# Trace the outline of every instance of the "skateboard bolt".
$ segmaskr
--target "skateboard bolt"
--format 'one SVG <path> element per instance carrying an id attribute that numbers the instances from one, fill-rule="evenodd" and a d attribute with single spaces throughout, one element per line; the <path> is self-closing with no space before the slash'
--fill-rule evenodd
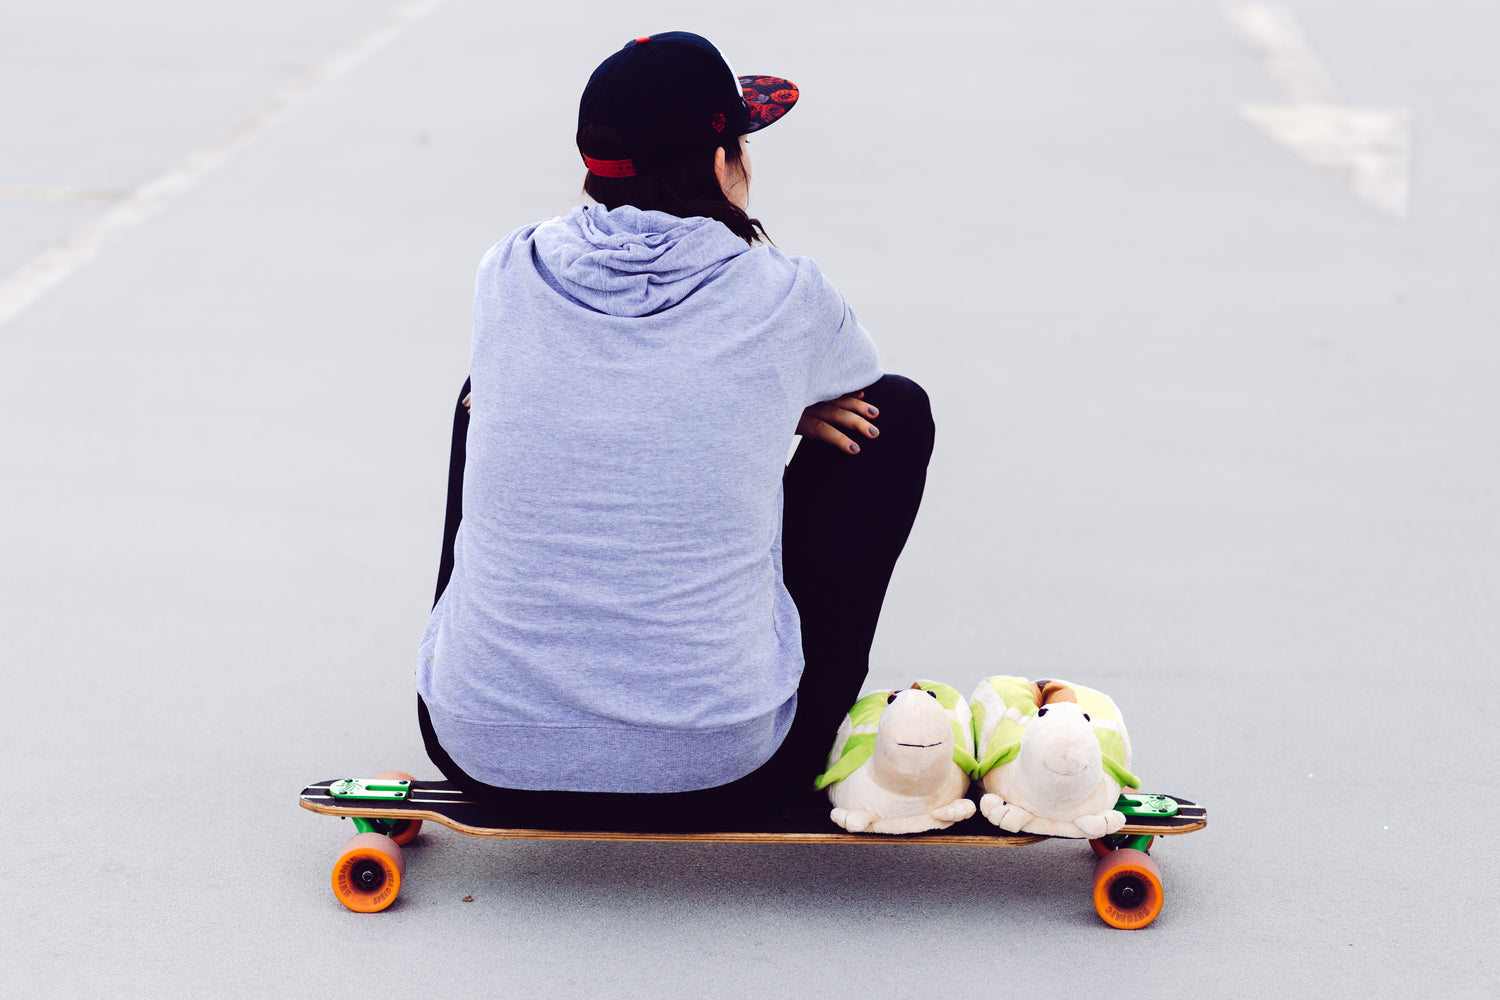
<path id="1" fill-rule="evenodd" d="M 352 873 L 353 880 L 363 891 L 375 891 L 384 881 L 384 873 L 378 864 L 367 862 L 358 865 Z"/>
<path id="2" fill-rule="evenodd" d="M 1109 892 L 1112 902 L 1119 907 L 1128 909 L 1141 904 L 1145 897 L 1145 884 L 1138 879 L 1130 877 L 1117 879 L 1110 887 Z"/>

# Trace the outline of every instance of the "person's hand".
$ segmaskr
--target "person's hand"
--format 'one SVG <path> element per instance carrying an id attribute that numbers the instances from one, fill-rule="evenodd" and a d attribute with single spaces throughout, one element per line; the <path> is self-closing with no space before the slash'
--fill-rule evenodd
<path id="1" fill-rule="evenodd" d="M 861 391 L 809 406 L 804 411 L 797 425 L 796 432 L 805 438 L 822 441 L 850 454 L 858 453 L 860 447 L 854 437 L 861 436 L 873 439 L 880 432 L 870 421 L 879 416 L 877 408 L 862 401 L 865 394 Z"/>
<path id="2" fill-rule="evenodd" d="M 462 405 L 467 409 L 471 407 L 472 391 L 464 397 L 462 401 Z"/>

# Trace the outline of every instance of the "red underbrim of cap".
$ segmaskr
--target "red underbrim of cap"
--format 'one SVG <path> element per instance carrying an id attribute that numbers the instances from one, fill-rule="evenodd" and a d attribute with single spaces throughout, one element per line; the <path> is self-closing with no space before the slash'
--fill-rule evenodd
<path id="1" fill-rule="evenodd" d="M 636 176 L 637 172 L 632 159 L 616 160 L 603 160 L 595 159 L 583 154 L 583 159 L 589 172 L 597 176 L 618 178 Z"/>
<path id="2" fill-rule="evenodd" d="M 737 78 L 749 113 L 749 124 L 747 132 L 754 132 L 766 127 L 778 120 L 795 106 L 800 96 L 796 85 L 782 78 L 767 76 L 750 75 Z"/>

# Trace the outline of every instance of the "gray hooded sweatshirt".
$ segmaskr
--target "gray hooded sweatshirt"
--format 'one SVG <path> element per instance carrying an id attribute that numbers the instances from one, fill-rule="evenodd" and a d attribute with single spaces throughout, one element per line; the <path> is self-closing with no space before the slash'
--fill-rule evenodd
<path id="1" fill-rule="evenodd" d="M 797 613 L 781 575 L 781 472 L 803 408 L 867 385 L 881 377 L 875 348 L 843 298 L 811 260 L 748 245 L 715 220 L 591 206 L 513 233 L 488 252 L 477 273 L 471 364 L 473 398 L 453 577 L 426 624 L 416 681 L 440 741 L 457 764 L 478 780 L 506 788 L 625 792 L 673 792 L 716 786 L 747 774 L 771 757 L 791 724 L 803 662 Z"/>

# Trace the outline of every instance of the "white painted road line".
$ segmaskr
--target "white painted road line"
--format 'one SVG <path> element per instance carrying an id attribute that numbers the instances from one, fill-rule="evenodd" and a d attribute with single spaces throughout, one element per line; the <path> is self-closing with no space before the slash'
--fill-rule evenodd
<path id="1" fill-rule="evenodd" d="M 1225 8 L 1225 16 L 1247 42 L 1292 101 L 1291 105 L 1242 105 L 1239 112 L 1274 139 L 1333 176 L 1371 206 L 1395 219 L 1404 219 L 1408 211 L 1412 115 L 1408 108 L 1357 107 L 1342 102 L 1328 73 L 1304 39 L 1294 15 L 1284 6 L 1265 4 L 1242 4 Z"/>
<path id="2" fill-rule="evenodd" d="M 432 11 L 443 0 L 414 0 L 397 8 L 385 20 L 318 64 L 288 88 L 225 133 L 190 152 L 162 174 L 126 195 L 120 202 L 60 244 L 46 250 L 0 283 L 0 328 L 7 324 L 53 287 L 66 280 L 112 240 L 145 221 L 276 124 L 319 89 L 341 78 L 393 40 L 401 31 Z"/>

